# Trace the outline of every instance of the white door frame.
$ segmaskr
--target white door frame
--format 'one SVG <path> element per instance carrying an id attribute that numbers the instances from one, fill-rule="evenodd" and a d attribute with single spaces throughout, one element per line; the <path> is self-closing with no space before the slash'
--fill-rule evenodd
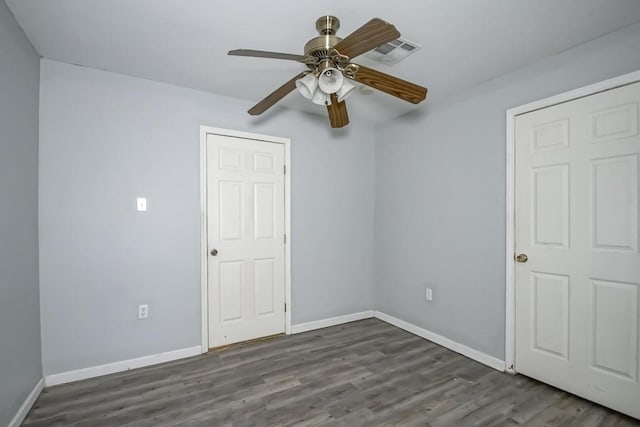
<path id="1" fill-rule="evenodd" d="M 286 169 L 285 184 L 285 233 L 286 237 L 285 248 L 285 301 L 286 305 L 285 322 L 285 334 L 291 334 L 291 315 L 292 309 L 291 294 L 291 168 L 290 139 L 205 126 L 200 126 L 200 154 L 201 224 L 200 232 L 201 238 L 200 246 L 201 278 L 201 350 L 203 354 L 209 351 L 208 332 L 209 327 L 208 316 L 208 256 L 207 223 L 208 214 L 207 209 L 207 135 L 211 134 L 282 144 L 284 148 L 284 162 Z"/>
<path id="2" fill-rule="evenodd" d="M 640 70 L 563 93 L 530 103 L 506 110 L 506 288 L 505 357 L 506 371 L 510 373 L 517 373 L 515 343 L 516 334 L 515 327 L 515 265 L 514 259 L 515 247 L 515 122 L 516 116 L 580 98 L 640 81 Z"/>

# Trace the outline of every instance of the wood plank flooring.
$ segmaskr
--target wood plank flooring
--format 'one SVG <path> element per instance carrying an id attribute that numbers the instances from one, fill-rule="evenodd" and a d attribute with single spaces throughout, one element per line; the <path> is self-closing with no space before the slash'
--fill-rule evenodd
<path id="1" fill-rule="evenodd" d="M 375 319 L 368 319 L 325 329 L 239 346 L 183 360 L 45 389 L 24 422 L 24 426 L 291 426 L 581 426 L 623 426 L 640 425 L 638 421 L 525 377 L 503 374 L 430 342 Z"/>

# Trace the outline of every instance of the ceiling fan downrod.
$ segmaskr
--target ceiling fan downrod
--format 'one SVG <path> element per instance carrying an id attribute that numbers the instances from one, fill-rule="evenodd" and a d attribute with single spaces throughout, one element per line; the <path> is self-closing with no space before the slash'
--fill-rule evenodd
<path id="1" fill-rule="evenodd" d="M 340 22 L 338 18 L 334 16 L 327 15 L 319 18 L 316 22 L 316 28 L 320 35 L 335 35 L 340 27 Z"/>

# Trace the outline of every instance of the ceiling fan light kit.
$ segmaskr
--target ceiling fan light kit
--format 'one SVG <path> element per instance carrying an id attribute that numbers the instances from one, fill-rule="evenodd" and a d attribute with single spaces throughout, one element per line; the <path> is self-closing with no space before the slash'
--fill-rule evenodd
<path id="1" fill-rule="evenodd" d="M 313 96 L 312 101 L 314 104 L 318 105 L 327 106 L 331 105 L 331 99 L 330 94 L 328 94 L 320 90 L 316 90 Z"/>
<path id="2" fill-rule="evenodd" d="M 316 28 L 320 35 L 309 40 L 304 46 L 304 55 L 242 49 L 229 51 L 228 55 L 293 60 L 306 65 L 309 70 L 299 74 L 277 89 L 249 110 L 249 114 L 257 115 L 262 113 L 293 91 L 297 89 L 302 96 L 316 104 L 326 106 L 331 127 L 338 128 L 346 126 L 349 122 L 345 100 L 357 86 L 350 80 L 376 89 L 409 102 L 416 104 L 426 99 L 427 89 L 415 84 L 351 62 L 350 60 L 383 44 L 398 39 L 401 35 L 393 25 L 378 18 L 374 18 L 343 39 L 335 35 L 340 26 L 340 20 L 333 16 L 323 16 L 316 21 Z"/>
<path id="3" fill-rule="evenodd" d="M 318 86 L 318 80 L 316 76 L 312 73 L 307 73 L 303 78 L 299 79 L 295 82 L 296 87 L 303 97 L 307 99 L 312 99 L 316 90 Z"/>
<path id="4" fill-rule="evenodd" d="M 344 81 L 344 77 L 340 71 L 336 68 L 327 68 L 322 72 L 318 78 L 318 88 L 327 94 L 332 94 L 337 92 L 342 86 Z"/>
<path id="5" fill-rule="evenodd" d="M 353 92 L 356 88 L 357 86 L 349 81 L 350 80 L 344 80 L 344 81 L 340 89 L 336 92 L 337 96 L 338 102 L 341 102 L 345 100 L 347 96 Z"/>

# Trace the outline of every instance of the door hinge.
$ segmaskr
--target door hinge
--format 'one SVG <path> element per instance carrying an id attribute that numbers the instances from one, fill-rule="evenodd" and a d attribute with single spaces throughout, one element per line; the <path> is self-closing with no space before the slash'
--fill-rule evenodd
<path id="1" fill-rule="evenodd" d="M 287 241 L 287 236 L 288 235 L 284 234 L 284 242 L 286 245 Z"/>
<path id="2" fill-rule="evenodd" d="M 287 310 L 287 305 L 285 302 L 284 307 L 284 311 L 286 314 Z"/>
<path id="3" fill-rule="evenodd" d="M 286 176 L 286 165 L 283 165 L 283 172 Z"/>

